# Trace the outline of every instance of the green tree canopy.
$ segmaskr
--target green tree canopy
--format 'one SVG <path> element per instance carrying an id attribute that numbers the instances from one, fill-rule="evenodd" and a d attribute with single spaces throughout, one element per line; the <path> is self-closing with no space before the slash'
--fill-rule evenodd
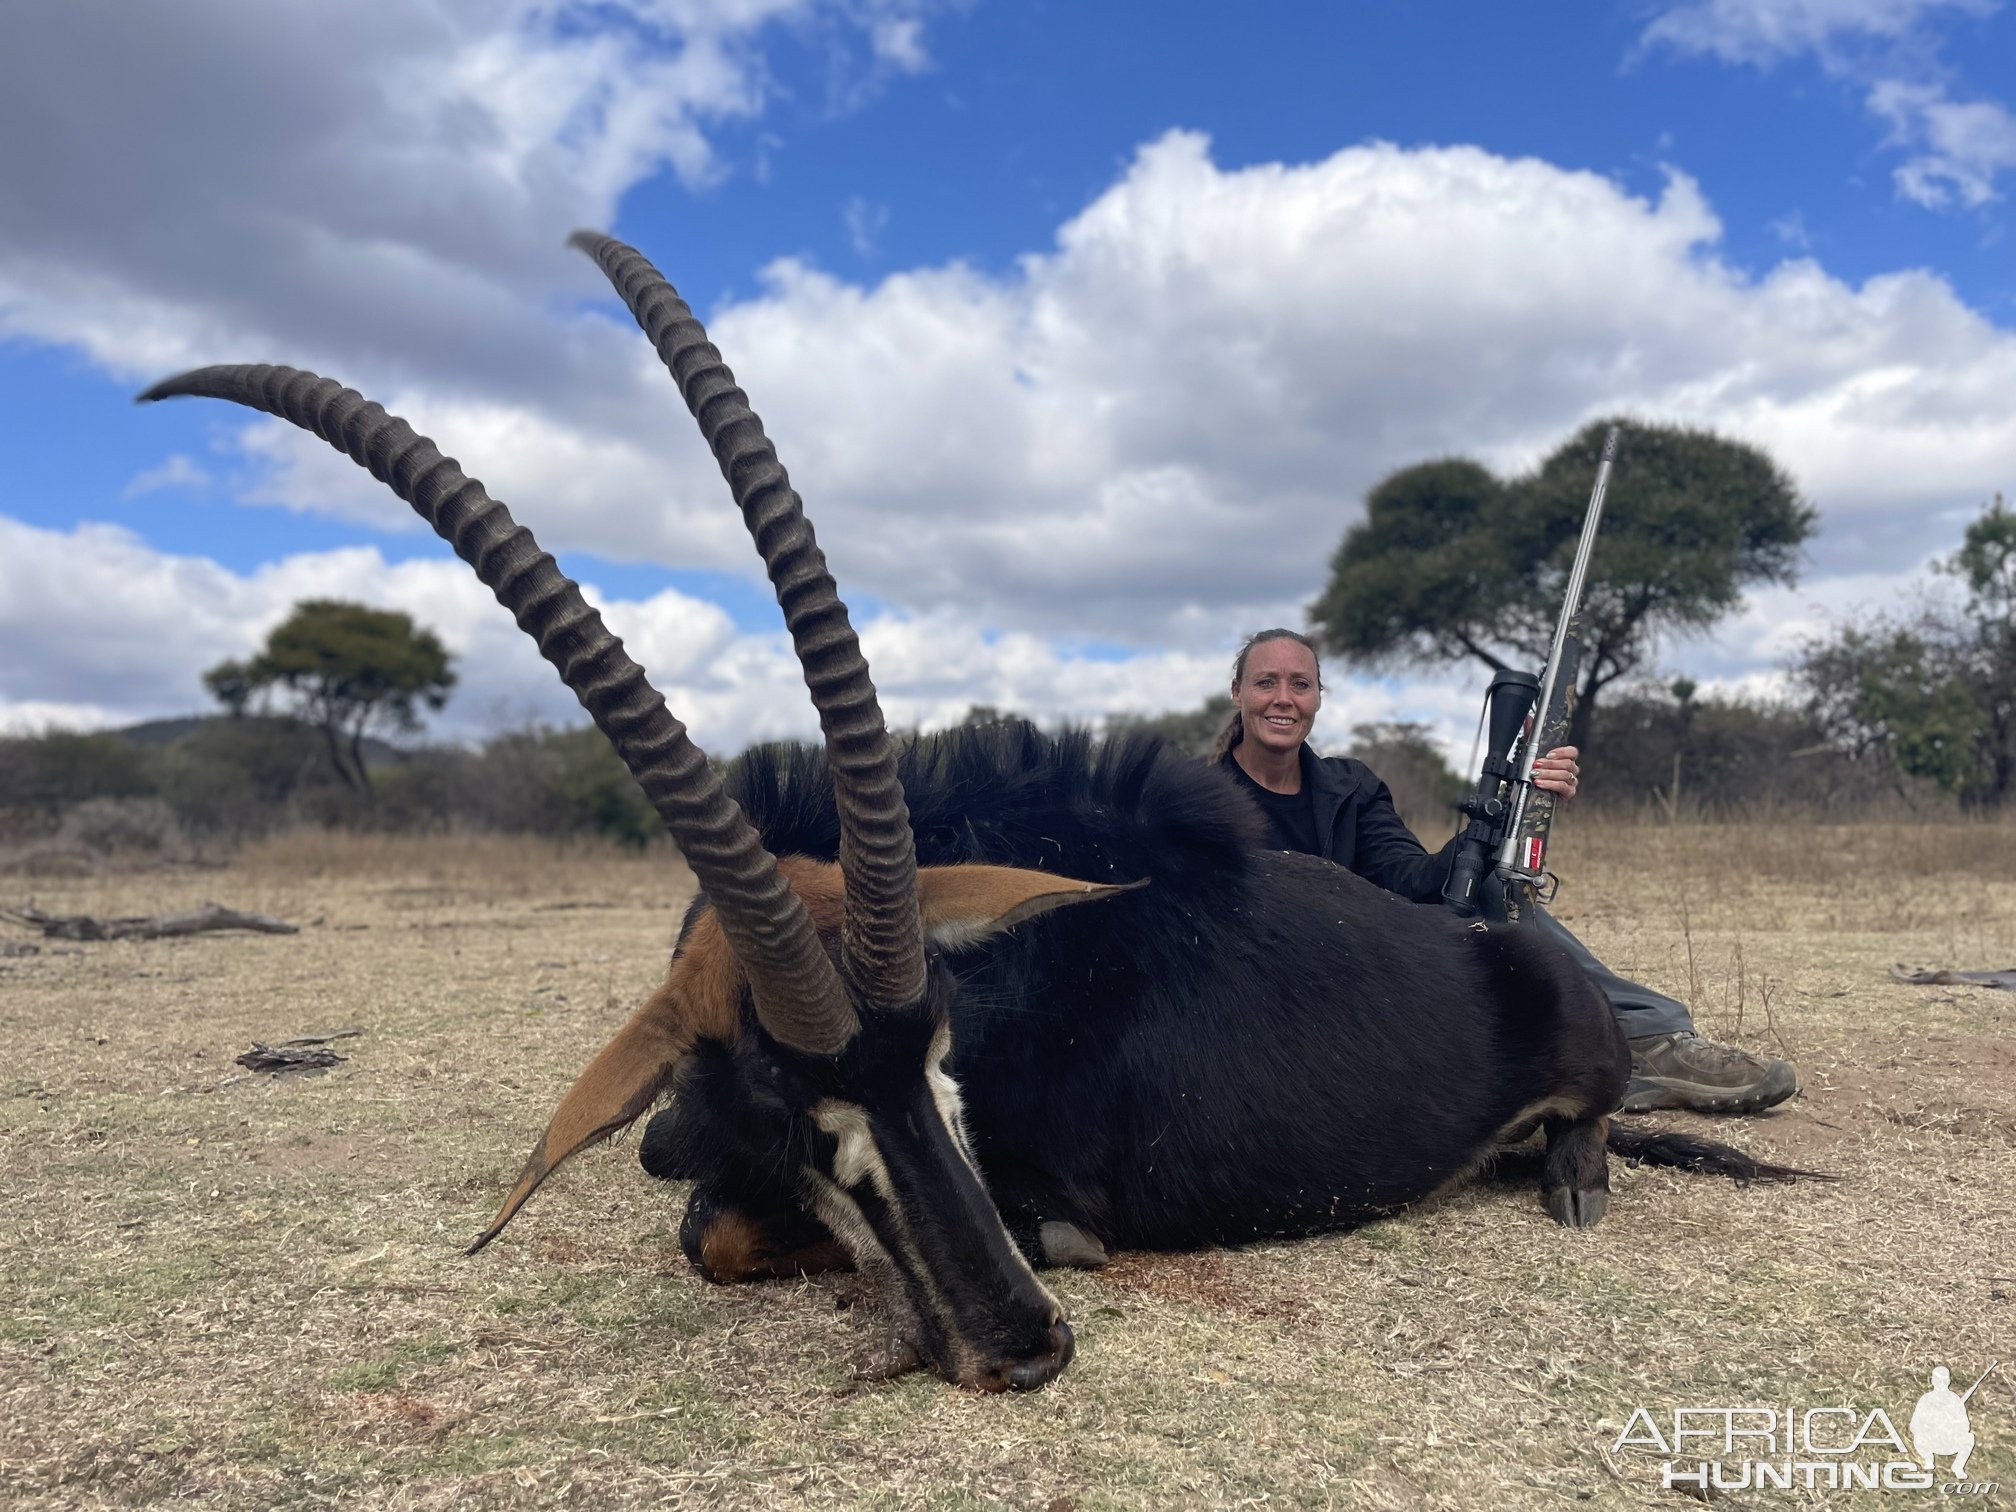
<path id="1" fill-rule="evenodd" d="M 1998 809 L 2016 795 L 2016 517 L 1999 494 L 1967 528 L 1960 548 L 1936 568 L 1959 586 L 1961 599 L 1932 597 L 1911 616 L 1882 616 L 1843 626 L 1805 648 L 1793 669 L 1815 719 L 1836 743 L 1854 753 L 1879 756 L 1903 774 L 1932 780 L 1971 809 Z"/>
<path id="2" fill-rule="evenodd" d="M 416 627 L 409 615 L 336 600 L 301 601 L 252 659 L 221 663 L 204 674 L 205 685 L 235 716 L 254 699 L 284 693 L 298 718 L 322 730 L 339 777 L 350 787 L 368 794 L 371 782 L 362 756 L 362 741 L 372 730 L 409 731 L 419 728 L 421 709 L 441 709 L 456 680 L 449 654 L 433 632 Z"/>
<path id="3" fill-rule="evenodd" d="M 1389 475 L 1367 495 L 1365 520 L 1350 529 L 1335 553 L 1327 586 L 1309 610 L 1313 628 L 1328 650 L 1376 667 L 1435 664 L 1472 657 L 1491 668 L 1540 666 L 1548 654 L 1605 433 L 1613 422 L 1624 432 L 1584 593 L 1583 654 L 1572 740 L 1580 744 L 1602 689 L 1645 665 L 1660 636 L 1701 632 L 1739 605 L 1747 585 L 1793 580 L 1798 550 L 1814 529 L 1815 515 L 1787 476 L 1762 450 L 1700 430 L 1619 420 L 1589 424 L 1524 476 L 1503 481 L 1473 460 L 1454 458 L 1416 464 Z"/>

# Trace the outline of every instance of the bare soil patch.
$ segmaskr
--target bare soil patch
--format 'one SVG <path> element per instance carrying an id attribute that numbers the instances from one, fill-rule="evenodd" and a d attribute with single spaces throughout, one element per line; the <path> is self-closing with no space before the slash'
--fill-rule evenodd
<path id="1" fill-rule="evenodd" d="M 62 944 L 0 957 L 0 1234 L 0 1499 L 12 1506 L 573 1506 L 1677 1506 L 1648 1455 L 1608 1450 L 1635 1405 L 1867 1403 L 1903 1422 L 1937 1362 L 1965 1382 L 2016 1345 L 2016 993 L 1892 982 L 1892 961 L 1980 967 L 2016 961 L 2016 834 L 1977 827 L 1608 828 L 1577 822 L 1560 836 L 1561 914 L 1611 965 L 1692 1001 L 1705 1033 L 1795 1056 L 1807 1091 L 1760 1119 L 1669 1122 L 1844 1177 L 1838 1185 L 1743 1189 L 1697 1176 L 1618 1168 L 1609 1220 L 1589 1235 L 1558 1230 L 1526 1183 L 1475 1182 L 1355 1234 L 1189 1256 L 1122 1255 L 1100 1274 L 1052 1273 L 1078 1327 L 1079 1357 L 1053 1387 L 1028 1397 L 974 1398 L 922 1377 L 854 1387 L 848 1369 L 875 1341 L 874 1322 L 843 1282 L 713 1288 L 688 1271 L 674 1239 L 682 1195 L 642 1176 L 629 1143 L 582 1157 L 481 1257 L 463 1259 L 562 1090 L 661 974 L 690 880 L 675 860 L 507 840 L 409 841 L 294 836 L 247 852 L 224 871 L 36 878 L 35 901 L 53 913 L 164 914 L 208 897 L 303 924 L 301 934 Z M 232 1077 L 247 1046 L 356 1024 L 343 1063 L 314 1078 Z M 1978 1477 L 2016 1487 L 2016 1392 L 2007 1363 L 1972 1400 Z M 1743 1491 L 1732 1508 L 1817 1499 Z"/>

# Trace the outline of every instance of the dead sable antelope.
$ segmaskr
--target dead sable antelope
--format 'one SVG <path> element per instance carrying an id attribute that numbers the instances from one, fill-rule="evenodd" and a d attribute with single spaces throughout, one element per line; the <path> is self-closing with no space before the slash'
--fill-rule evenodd
<path id="1" fill-rule="evenodd" d="M 142 397 L 222 397 L 289 419 L 346 452 L 415 507 L 495 591 L 622 755 L 700 880 L 666 980 L 573 1084 L 478 1248 L 491 1241 L 558 1164 L 676 1093 L 642 1143 L 647 1170 L 695 1182 L 681 1236 L 687 1253 L 710 1278 L 733 1281 L 854 1263 L 874 1279 L 909 1350 L 948 1381 L 989 1390 L 1043 1386 L 1071 1360 L 1073 1333 L 1031 1263 L 1099 1264 L 1107 1246 L 1177 1249 L 1342 1228 L 1410 1204 L 1479 1164 L 1504 1138 L 1545 1126 L 1544 1200 L 1564 1225 L 1594 1225 L 1607 1205 L 1607 1150 L 1744 1177 L 1790 1174 L 1705 1141 L 1613 1129 L 1629 1063 L 1620 1030 L 1594 984 L 1542 939 L 1405 903 L 1325 861 L 1257 849 L 1257 813 L 1219 772 L 1145 740 L 1050 739 L 1021 724 L 892 744 L 849 618 L 774 449 L 693 313 L 649 263 L 621 242 L 579 233 L 665 360 L 723 469 L 769 571 L 825 732 L 824 750 L 756 753 L 743 767 L 738 808 L 640 670 L 531 535 L 427 439 L 337 382 L 281 366 L 212 367 L 167 380 Z"/>

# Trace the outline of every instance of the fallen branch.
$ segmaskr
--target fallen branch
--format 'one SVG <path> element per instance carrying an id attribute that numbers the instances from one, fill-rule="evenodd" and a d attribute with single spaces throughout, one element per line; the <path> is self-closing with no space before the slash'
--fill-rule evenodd
<path id="1" fill-rule="evenodd" d="M 254 1072 L 275 1073 L 304 1073 L 324 1070 L 342 1063 L 346 1057 L 326 1048 L 297 1047 L 285 1044 L 273 1047 L 254 1041 L 251 1050 L 234 1058 L 237 1063 Z"/>
<path id="2" fill-rule="evenodd" d="M 80 941 L 171 938 L 222 930 L 243 930 L 273 934 L 298 933 L 298 927 L 267 915 L 238 911 L 208 901 L 192 912 L 151 916 L 104 918 L 88 915 L 50 915 L 30 903 L 17 908 L 0 908 L 0 920 L 40 929 L 44 937 Z"/>
<path id="3" fill-rule="evenodd" d="M 294 1048 L 324 1045 L 337 1040 L 359 1037 L 366 1031 L 360 1026 L 352 1026 L 319 1034 L 298 1036 L 276 1042 L 276 1048 Z"/>
<path id="4" fill-rule="evenodd" d="M 1914 985 L 1965 985 L 2016 990 L 2016 967 L 1983 971 L 1965 971 L 1937 968 L 1913 968 L 1900 963 L 1891 967 L 1892 978 L 1902 983 Z"/>

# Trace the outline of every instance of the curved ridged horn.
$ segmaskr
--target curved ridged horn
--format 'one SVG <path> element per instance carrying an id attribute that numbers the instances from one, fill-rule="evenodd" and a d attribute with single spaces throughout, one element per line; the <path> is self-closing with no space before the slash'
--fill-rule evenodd
<path id="1" fill-rule="evenodd" d="M 143 402 L 188 395 L 225 399 L 286 419 L 349 455 L 413 507 L 457 551 L 527 632 L 626 762 L 708 894 L 748 978 L 765 1029 L 782 1042 L 809 1053 L 836 1054 L 859 1028 L 859 1020 L 806 909 L 676 718 L 573 583 L 504 507 L 407 423 L 331 379 L 280 365 L 228 365 L 199 369 L 165 380 L 138 397 Z"/>
<path id="2" fill-rule="evenodd" d="M 925 982 L 914 841 L 892 747 L 860 644 L 795 490 L 743 391 L 686 302 L 652 264 L 632 248 L 599 232 L 577 231 L 569 240 L 600 265 L 669 369 L 729 484 L 772 581 L 824 731 L 841 826 L 840 859 L 846 884 L 841 948 L 848 980 L 870 1004 L 894 1007 L 916 1000 Z"/>

